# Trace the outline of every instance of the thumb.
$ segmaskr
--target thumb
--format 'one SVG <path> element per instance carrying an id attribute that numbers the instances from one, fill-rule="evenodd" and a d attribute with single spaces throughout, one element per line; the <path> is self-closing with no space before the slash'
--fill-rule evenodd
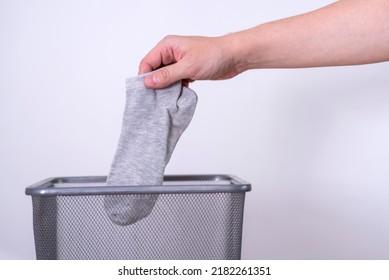
<path id="1" fill-rule="evenodd" d="M 144 82 L 147 88 L 157 89 L 166 87 L 175 82 L 185 78 L 178 74 L 179 73 L 183 71 L 178 71 L 177 62 L 176 64 L 170 65 L 162 68 L 156 71 L 145 77 Z"/>

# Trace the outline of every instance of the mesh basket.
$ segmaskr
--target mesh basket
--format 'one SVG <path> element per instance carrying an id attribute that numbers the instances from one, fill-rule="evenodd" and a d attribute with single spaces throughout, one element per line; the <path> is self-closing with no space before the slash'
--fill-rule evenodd
<path id="1" fill-rule="evenodd" d="M 240 259 L 245 192 L 251 190 L 251 185 L 234 176 L 222 175 L 197 175 L 193 176 L 165 176 L 163 186 L 105 186 L 106 177 L 73 177 L 51 178 L 40 182 L 26 188 L 26 194 L 32 196 L 33 208 L 33 221 L 36 255 L 38 259 L 205 259 Z M 114 224 L 108 217 L 103 205 L 104 196 L 139 196 L 157 193 L 158 199 L 150 215 L 132 225 L 122 226 Z"/>

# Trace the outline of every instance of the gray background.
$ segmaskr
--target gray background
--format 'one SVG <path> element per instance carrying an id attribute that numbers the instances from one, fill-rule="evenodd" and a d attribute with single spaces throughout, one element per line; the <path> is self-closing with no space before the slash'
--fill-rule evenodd
<path id="1" fill-rule="evenodd" d="M 366 66 L 291 70 L 258 70 L 245 73 L 233 80 L 213 82 L 197 82 L 190 86 L 198 93 L 199 101 L 194 119 L 179 143 L 166 172 L 172 174 L 228 173 L 237 175 L 252 183 L 253 191 L 247 195 L 244 224 L 243 259 L 365 259 L 389 258 L 389 227 L 387 215 L 389 211 L 389 147 L 389 63 Z M 230 0 L 164 1 L 19 1 L 0 1 L 0 234 L 0 259 L 34 259 L 31 200 L 23 194 L 26 186 L 47 177 L 82 175 L 107 175 L 120 132 L 125 94 L 124 78 L 136 75 L 139 61 L 164 35 L 172 34 L 220 35 L 317 8 L 332 1 L 234 1 Z"/>

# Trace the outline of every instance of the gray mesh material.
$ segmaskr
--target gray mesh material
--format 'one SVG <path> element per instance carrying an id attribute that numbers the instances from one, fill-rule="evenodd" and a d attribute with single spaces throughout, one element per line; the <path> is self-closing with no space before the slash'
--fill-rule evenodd
<path id="1" fill-rule="evenodd" d="M 104 210 L 103 203 L 104 195 L 52 196 L 32 196 L 33 206 L 34 233 L 37 259 L 240 259 L 241 247 L 243 211 L 245 192 L 221 192 L 219 193 L 176 193 L 160 194 L 153 210 L 148 217 L 132 225 L 126 226 L 119 226 L 111 222 Z M 129 196 L 143 194 L 124 194 Z"/>

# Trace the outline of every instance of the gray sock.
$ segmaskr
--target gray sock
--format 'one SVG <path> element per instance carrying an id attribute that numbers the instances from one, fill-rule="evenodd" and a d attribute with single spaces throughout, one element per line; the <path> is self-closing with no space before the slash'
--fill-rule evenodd
<path id="1" fill-rule="evenodd" d="M 122 130 L 116 152 L 107 181 L 107 185 L 161 185 L 163 182 L 164 170 L 180 137 L 190 122 L 195 110 L 197 99 L 195 92 L 186 87 L 182 87 L 181 81 L 159 91 L 146 88 L 142 79 L 148 74 L 126 79 L 126 104 L 123 119 Z M 119 225 L 130 225 L 148 216 L 151 212 L 158 197 L 156 194 L 136 195 L 105 196 L 104 206 L 111 221 Z"/>

